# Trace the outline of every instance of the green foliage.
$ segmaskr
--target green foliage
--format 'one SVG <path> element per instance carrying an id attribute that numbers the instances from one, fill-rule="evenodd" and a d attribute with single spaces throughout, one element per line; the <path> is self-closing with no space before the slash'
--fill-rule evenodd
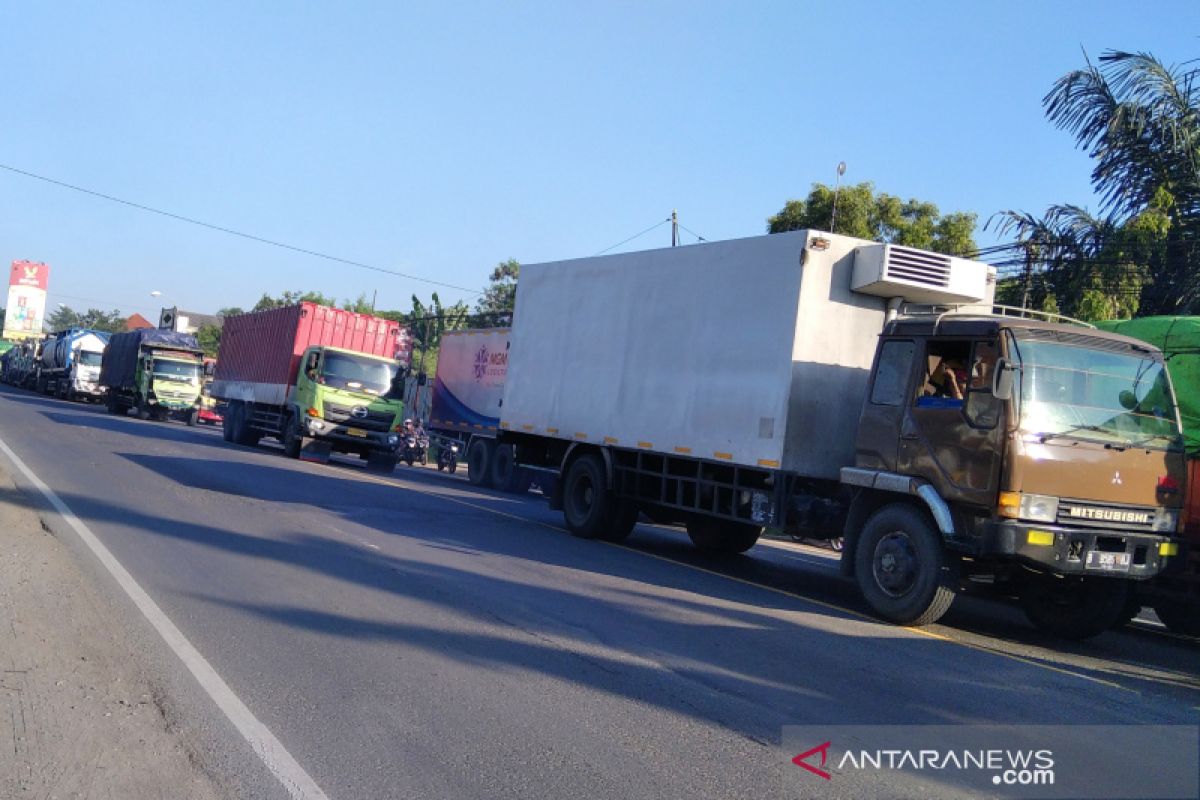
<path id="1" fill-rule="evenodd" d="M 0 308 L 0 331 L 3 331 L 3 328 L 5 320 L 5 309 Z"/>
<path id="2" fill-rule="evenodd" d="M 1059 78 L 1042 101 L 1049 121 L 1073 135 L 1077 146 L 1093 158 L 1092 185 L 1101 198 L 1102 219 L 1073 206 L 1052 206 L 1042 218 L 1010 211 L 999 214 L 1001 231 L 1014 231 L 1026 254 L 1021 286 L 1032 285 L 1034 275 L 1039 273 L 1069 314 L 1089 319 L 1198 313 L 1200 304 L 1200 69 L 1180 70 L 1166 67 L 1150 54 L 1110 52 L 1101 57 L 1099 67 L 1090 63 Z"/>
<path id="3" fill-rule="evenodd" d="M 206 356 L 215 357 L 219 350 L 222 329 L 221 326 L 212 324 L 205 324 L 200 326 L 195 335 L 200 346 Z"/>
<path id="4" fill-rule="evenodd" d="M 408 322 L 413 339 L 413 366 L 416 371 L 430 375 L 435 373 L 442 335 L 447 331 L 460 330 L 468 327 L 470 312 L 466 304 L 460 301 L 449 307 L 444 307 L 436 292 L 432 294 L 430 304 L 426 305 L 416 295 L 412 295 L 412 310 L 404 321 Z"/>
<path id="5" fill-rule="evenodd" d="M 57 331 L 69 328 L 86 328 L 109 332 L 118 332 L 124 330 L 125 318 L 118 310 L 107 312 L 99 309 L 91 308 L 81 314 L 66 306 L 60 306 L 46 317 L 46 323 L 50 331 Z"/>
<path id="6" fill-rule="evenodd" d="M 477 327 L 503 327 L 511 325 L 512 319 L 511 315 L 515 305 L 515 294 L 520 268 L 519 262 L 511 258 L 498 264 L 493 270 L 489 278 L 489 285 L 484 289 L 484 293 L 476 305 L 476 313 L 482 316 Z"/>
<path id="7" fill-rule="evenodd" d="M 372 302 L 369 301 L 365 293 L 360 293 L 358 297 L 352 300 L 348 299 L 344 301 L 342 308 L 355 313 L 373 315 L 375 313 Z"/>
<path id="8" fill-rule="evenodd" d="M 323 306 L 337 307 L 336 298 L 328 297 L 317 291 L 285 291 L 278 297 L 272 297 L 265 292 L 251 310 L 260 311 L 274 308 L 291 306 L 306 301 L 313 302 Z"/>
<path id="9" fill-rule="evenodd" d="M 836 225 L 836 233 L 874 241 L 893 243 L 954 255 L 970 255 L 977 250 L 973 237 L 976 220 L 976 214 L 961 212 L 941 215 L 936 204 L 914 199 L 904 200 L 884 193 L 876 194 L 870 181 L 843 187 L 837 191 L 837 214 L 835 224 L 833 218 L 835 189 L 823 184 L 815 184 L 805 200 L 789 200 L 778 213 L 768 218 L 767 232 L 774 233 L 805 229 L 826 230 Z"/>
<path id="10" fill-rule="evenodd" d="M 234 306 L 236 307 L 228 307 L 222 308 L 217 311 L 217 316 L 226 317 L 240 315 L 246 313 L 242 308 Z"/>

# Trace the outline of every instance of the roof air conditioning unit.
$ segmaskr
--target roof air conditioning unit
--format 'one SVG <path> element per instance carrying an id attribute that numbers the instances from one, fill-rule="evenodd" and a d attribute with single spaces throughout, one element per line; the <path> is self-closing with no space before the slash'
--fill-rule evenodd
<path id="1" fill-rule="evenodd" d="M 876 244 L 856 247 L 851 285 L 854 291 L 887 298 L 901 298 L 912 303 L 945 304 L 991 303 L 994 295 L 995 270 L 987 264 L 893 244 Z"/>

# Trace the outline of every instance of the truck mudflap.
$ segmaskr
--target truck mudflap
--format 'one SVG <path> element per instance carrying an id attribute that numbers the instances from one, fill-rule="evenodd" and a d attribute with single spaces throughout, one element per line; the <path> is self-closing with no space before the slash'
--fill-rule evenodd
<path id="1" fill-rule="evenodd" d="M 1182 540 L 1161 535 L 1107 530 L 1082 529 L 1011 521 L 987 521 L 977 527 L 978 536 L 975 555 L 1010 557 L 1060 574 L 1105 576 L 1144 580 L 1155 577 L 1175 563 L 1183 563 L 1185 546 Z"/>

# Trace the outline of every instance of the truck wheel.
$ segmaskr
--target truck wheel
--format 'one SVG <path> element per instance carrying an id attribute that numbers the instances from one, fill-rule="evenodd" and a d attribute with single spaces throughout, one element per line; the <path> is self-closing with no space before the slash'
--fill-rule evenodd
<path id="1" fill-rule="evenodd" d="M 930 624 L 941 618 L 953 603 L 957 588 L 957 561 L 947 558 L 939 534 L 921 511 L 906 505 L 890 505 L 876 512 L 862 529 L 855 552 L 855 573 L 860 590 L 872 609 L 880 616 L 896 624 L 918 626 Z"/>
<path id="2" fill-rule="evenodd" d="M 590 454 L 579 457 L 569 465 L 565 479 L 563 497 L 563 511 L 568 530 L 579 538 L 618 541 L 625 539 L 632 531 L 637 521 L 638 511 L 636 504 L 612 496 L 608 489 L 602 462 L 598 456 Z"/>
<path id="3" fill-rule="evenodd" d="M 198 409 L 194 409 L 186 416 L 186 424 L 190 427 L 195 427 L 198 423 L 199 418 L 199 414 Z"/>
<path id="4" fill-rule="evenodd" d="M 1173 633 L 1191 636 L 1200 636 L 1200 606 L 1183 603 L 1164 602 L 1154 606 L 1154 610 L 1160 621 Z"/>
<path id="5" fill-rule="evenodd" d="M 299 458 L 302 446 L 302 435 L 298 429 L 296 416 L 290 415 L 286 419 L 284 424 L 283 447 L 285 455 L 289 458 L 295 459 Z"/>
<path id="6" fill-rule="evenodd" d="M 731 555 L 744 553 L 753 547 L 761 535 L 763 528 L 754 524 L 742 523 L 706 516 L 693 516 L 687 520 L 686 527 L 689 537 L 696 548 L 706 553 L 712 554 Z"/>
<path id="7" fill-rule="evenodd" d="M 399 457 L 393 453 L 373 451 L 368 454 L 367 459 L 367 468 L 373 471 L 380 471 L 386 473 L 391 473 L 395 468 L 399 461 Z"/>
<path id="8" fill-rule="evenodd" d="M 501 444 L 495 447 L 491 455 L 490 483 L 493 487 L 508 493 L 527 493 L 532 478 L 527 472 L 516 465 L 514 449 L 511 445 Z"/>
<path id="9" fill-rule="evenodd" d="M 231 404 L 226 408 L 222 418 L 222 432 L 223 440 L 230 443 L 234 442 L 236 407 Z"/>
<path id="10" fill-rule="evenodd" d="M 139 394 L 136 398 L 134 407 L 137 418 L 141 420 L 147 420 L 151 417 L 151 412 L 144 400 Z"/>
<path id="11" fill-rule="evenodd" d="M 124 410 L 120 404 L 116 394 L 110 391 L 105 399 L 106 408 L 108 413 L 114 415 L 123 414 Z"/>
<path id="12" fill-rule="evenodd" d="M 471 442 L 467 455 L 467 462 L 468 480 L 474 486 L 488 487 L 492 486 L 490 469 L 492 457 L 494 450 L 494 441 L 489 439 L 477 438 Z"/>
<path id="13" fill-rule="evenodd" d="M 1065 577 L 1046 575 L 1035 575 L 1025 583 L 1020 594 L 1021 605 L 1027 617 L 1038 629 L 1065 639 L 1079 640 L 1093 637 L 1117 624 L 1126 609 L 1128 586 L 1124 580 L 1115 578 Z"/>

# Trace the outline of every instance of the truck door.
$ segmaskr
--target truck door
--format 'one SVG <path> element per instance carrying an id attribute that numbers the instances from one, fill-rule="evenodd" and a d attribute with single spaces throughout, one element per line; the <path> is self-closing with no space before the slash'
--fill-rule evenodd
<path id="1" fill-rule="evenodd" d="M 914 378 L 919 343 L 912 339 L 887 339 L 881 341 L 877 354 L 870 387 L 862 409 L 856 439 L 856 467 L 892 472 L 896 471 L 901 426 L 911 392 L 910 387 Z"/>
<path id="2" fill-rule="evenodd" d="M 907 403 L 900 434 L 898 472 L 929 480 L 944 498 L 988 507 L 995 502 L 1004 443 L 1003 406 L 991 393 L 992 375 L 999 351 L 995 339 L 930 339 L 925 341 L 924 357 L 917 360 L 923 372 L 916 382 L 917 390 Z"/>

